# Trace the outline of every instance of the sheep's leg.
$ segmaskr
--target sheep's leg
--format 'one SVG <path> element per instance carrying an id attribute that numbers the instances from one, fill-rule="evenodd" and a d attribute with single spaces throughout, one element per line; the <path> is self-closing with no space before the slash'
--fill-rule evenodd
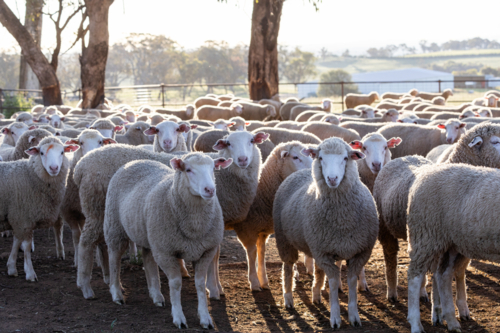
<path id="1" fill-rule="evenodd" d="M 96 263 L 97 267 L 101 268 L 102 266 L 103 257 L 101 248 L 98 246 L 96 246 L 95 256 L 96 260 Z"/>
<path id="2" fill-rule="evenodd" d="M 340 309 L 339 299 L 338 296 L 340 280 L 340 271 L 333 256 L 322 253 L 315 253 L 314 255 L 315 263 L 316 267 L 321 267 L 325 272 L 327 276 L 329 281 L 330 293 L 330 322 L 332 328 L 340 328 L 341 324 Z M 351 311 L 349 311 L 349 315 L 351 315 Z M 354 284 L 354 286 L 356 282 L 356 278 Z M 357 275 L 354 276 L 357 278 Z"/>
<path id="3" fill-rule="evenodd" d="M 133 241 L 129 240 L 129 245 L 128 243 L 129 250 L 128 248 L 129 254 L 129 256 L 137 258 L 138 253 L 136 244 Z"/>
<path id="4" fill-rule="evenodd" d="M 270 289 L 267 274 L 266 266 L 265 261 L 266 243 L 269 235 L 265 234 L 259 234 L 259 237 L 257 241 L 258 257 L 258 278 L 260 282 L 261 287 L 264 289 Z"/>
<path id="5" fill-rule="evenodd" d="M 207 273 L 207 279 L 206 286 L 209 292 L 209 296 L 211 299 L 215 299 L 219 300 L 221 295 L 220 290 L 218 286 L 219 281 L 218 280 L 218 269 L 219 251 L 217 251 L 217 252 L 214 256 L 212 262 L 209 266 Z"/>
<path id="6" fill-rule="evenodd" d="M 258 275 L 256 262 L 259 237 L 255 232 L 247 230 L 242 229 L 237 226 L 235 229 L 238 239 L 245 249 L 247 257 L 248 275 L 248 280 L 252 291 L 262 291 L 261 287 L 260 278 Z M 261 266 L 259 269 L 259 273 L 260 275 Z M 259 266 L 260 266 L 260 258 L 259 256 Z M 265 253 L 265 247 L 264 250 Z"/>
<path id="7" fill-rule="evenodd" d="M 321 303 L 321 291 L 324 287 L 325 283 L 325 271 L 320 268 L 317 264 L 315 264 L 314 279 L 314 280 L 312 288 L 312 299 L 314 303 Z"/>
<path id="8" fill-rule="evenodd" d="M 55 223 L 53 227 L 53 232 L 55 237 L 56 251 L 56 255 L 58 259 L 62 259 L 63 260 L 65 259 L 65 255 L 63 241 L 63 222 L 61 217 L 59 216 Z"/>
<path id="9" fill-rule="evenodd" d="M 358 277 L 357 284 L 358 291 L 369 291 L 369 290 L 365 275 L 365 268 L 363 267 Z"/>
<path id="10" fill-rule="evenodd" d="M 420 301 L 424 302 L 429 302 L 429 299 L 428 294 L 426 289 L 427 283 L 427 274 L 423 279 L 420 291 Z"/>
<path id="11" fill-rule="evenodd" d="M 71 223 L 71 224 L 67 222 L 69 226 L 70 225 L 72 233 L 72 237 L 74 248 L 74 266 L 77 267 L 78 265 L 78 251 L 80 238 L 81 234 L 81 230 L 80 225 Z"/>
<path id="12" fill-rule="evenodd" d="M 219 250 L 215 248 L 211 251 L 207 251 L 195 264 L 195 285 L 197 293 L 198 301 L 198 315 L 200 319 L 200 325 L 205 329 L 213 329 L 214 327 L 213 323 L 208 310 L 207 298 L 205 290 L 206 290 L 206 279 L 208 268 L 212 263 L 212 259 L 211 258 L 215 256 L 215 252 Z"/>
<path id="13" fill-rule="evenodd" d="M 173 321 L 174 325 L 180 329 L 184 327 L 184 328 L 188 328 L 186 320 L 182 310 L 181 299 L 181 295 L 182 279 L 181 270 L 177 258 L 169 258 L 162 255 L 160 256 L 155 256 L 155 260 L 167 276 L 169 284 L 170 294 L 170 299 L 172 308 L 171 312 L 172 312 Z"/>
<path id="14" fill-rule="evenodd" d="M 37 277 L 32 265 L 31 256 L 32 239 L 28 239 L 30 240 L 25 240 L 23 241 L 21 246 L 23 247 L 24 255 L 24 268 L 26 275 L 26 280 L 34 282 L 35 281 L 37 281 Z"/>
<path id="15" fill-rule="evenodd" d="M 17 261 L 18 254 L 19 248 L 23 242 L 14 235 L 13 238 L 13 244 L 11 252 L 7 263 L 8 273 L 9 276 L 18 276 L 18 273 L 16 265 Z"/>
<path id="16" fill-rule="evenodd" d="M 359 315 L 357 304 L 357 285 L 358 277 L 364 266 L 368 260 L 371 254 L 371 250 L 369 251 L 365 251 L 356 255 L 356 256 L 352 258 L 347 261 L 348 266 L 347 273 L 347 281 L 349 290 L 348 305 L 348 315 L 350 324 L 354 327 L 361 327 L 361 321 Z"/>
<path id="17" fill-rule="evenodd" d="M 398 297 L 397 290 L 398 279 L 397 270 L 397 264 L 398 260 L 397 255 L 399 248 L 398 239 L 392 236 L 385 226 L 381 220 L 380 227 L 379 236 L 379 240 L 383 248 L 383 251 L 385 263 L 385 271 L 387 287 L 387 296 L 388 300 L 392 302 L 396 302 Z"/>
<path id="18" fill-rule="evenodd" d="M 106 284 L 109 284 L 109 278 L 110 280 L 109 273 L 109 258 L 107 249 L 107 245 L 105 243 L 101 243 L 97 246 L 100 248 L 102 256 L 101 269 L 102 269 L 103 279 Z"/>
<path id="19" fill-rule="evenodd" d="M 342 269 L 342 262 L 343 262 L 342 260 L 338 260 L 336 263 L 337 267 L 338 267 L 340 276 L 339 283 L 339 291 L 340 293 L 344 292 L 342 290 L 342 277 L 341 273 Z"/>
<path id="20" fill-rule="evenodd" d="M 179 259 L 179 264 L 181 268 L 181 273 L 183 278 L 189 278 L 191 277 L 186 267 L 185 262 L 183 259 Z"/>
<path id="21" fill-rule="evenodd" d="M 153 301 L 156 306 L 161 307 L 165 306 L 165 300 L 161 292 L 161 288 L 159 272 L 158 266 L 153 257 L 151 250 L 146 248 L 142 249 L 143 264 L 145 271 L 147 283 L 148 285 L 149 295 Z"/>
<path id="22" fill-rule="evenodd" d="M 289 263 L 283 263 L 283 276 L 282 280 L 283 286 L 283 292 L 285 307 L 288 308 L 294 308 L 293 294 L 292 292 L 294 287 L 293 282 L 293 263 L 287 262 Z"/>
<path id="23" fill-rule="evenodd" d="M 128 244 L 128 240 L 124 239 L 121 240 L 110 242 L 108 249 L 110 277 L 109 286 L 113 301 L 114 302 L 120 305 L 124 305 L 124 297 L 122 293 L 122 288 L 120 280 L 121 258 L 127 248 Z"/>
<path id="24" fill-rule="evenodd" d="M 425 277 L 425 272 L 415 275 L 411 278 L 410 269 L 412 268 L 412 264 L 410 261 L 410 267 L 408 273 L 408 315 L 407 319 L 411 326 L 411 333 L 424 333 L 424 330 L 420 320 L 420 289 L 423 281 Z"/>
<path id="25" fill-rule="evenodd" d="M 456 305 L 458 309 L 461 321 L 470 320 L 471 318 L 469 309 L 467 303 L 467 296 L 465 275 L 467 267 L 471 260 L 461 255 L 458 255 L 454 266 L 456 285 Z"/>
<path id="26" fill-rule="evenodd" d="M 304 264 L 306 268 L 306 273 L 309 275 L 313 276 L 315 271 L 314 268 L 314 260 L 313 258 L 308 256 L 305 253 L 304 255 Z"/>
<path id="27" fill-rule="evenodd" d="M 455 306 L 453 300 L 452 281 L 454 274 L 453 266 L 457 254 L 450 251 L 444 256 L 449 255 L 449 259 L 443 261 L 446 262 L 446 266 L 442 266 L 438 269 L 434 275 L 438 284 L 438 290 L 439 290 L 442 308 L 442 319 L 447 321 L 447 327 L 449 331 L 460 331 L 460 325 L 455 315 Z"/>
<path id="28" fill-rule="evenodd" d="M 432 322 L 435 327 L 439 324 L 443 325 L 442 316 L 442 310 L 438 284 L 437 278 L 435 273 L 432 278 L 433 282 L 432 287 Z"/>
<path id="29" fill-rule="evenodd" d="M 86 226 L 93 225 L 99 225 L 103 224 L 92 220 L 88 220 L 81 234 L 78 253 L 78 265 L 77 286 L 81 289 L 85 299 L 91 299 L 95 298 L 94 293 L 90 285 L 90 282 L 92 274 L 94 250 L 99 239 L 99 235 L 90 228 L 88 230 Z"/>

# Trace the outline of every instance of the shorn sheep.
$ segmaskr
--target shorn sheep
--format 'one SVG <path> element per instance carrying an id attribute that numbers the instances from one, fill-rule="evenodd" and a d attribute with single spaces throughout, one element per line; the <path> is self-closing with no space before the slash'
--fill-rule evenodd
<path id="1" fill-rule="evenodd" d="M 419 97 L 425 100 L 432 100 L 436 97 L 442 97 L 446 100 L 445 101 L 451 96 L 453 96 L 453 91 L 450 89 L 446 89 L 441 93 L 434 93 L 420 92 L 416 94 L 416 97 Z"/>
<path id="2" fill-rule="evenodd" d="M 206 291 L 207 272 L 223 238 L 224 225 L 222 212 L 216 193 L 214 169 L 226 168 L 232 163 L 232 159 L 216 158 L 215 160 L 201 153 L 191 153 L 181 158 L 175 158 L 170 161 L 172 169 L 157 161 L 135 161 L 127 164 L 118 170 L 110 182 L 106 202 L 104 225 L 104 232 L 110 259 L 110 289 L 114 303 L 123 304 L 124 300 L 121 290 L 120 275 L 121 258 L 130 240 L 142 247 L 144 267 L 148 284 L 149 293 L 155 304 L 164 305 L 164 298 L 160 290 L 159 265 L 168 278 L 173 321 L 177 328 L 188 327 L 181 305 L 181 293 L 182 277 L 179 259 L 192 261 L 195 269 L 195 282 L 198 299 L 198 313 L 203 329 L 214 328 L 208 309 Z M 139 181 L 129 182 L 133 178 Z"/>
<path id="3" fill-rule="evenodd" d="M 239 103 L 234 103 L 229 107 L 207 106 L 203 106 L 197 109 L 195 115 L 195 119 L 215 121 L 218 119 L 229 119 L 233 117 L 239 116 L 243 113 L 243 108 Z"/>
<path id="4" fill-rule="evenodd" d="M 306 148 L 302 153 L 314 157 L 312 168 L 295 172 L 283 182 L 276 193 L 273 209 L 273 215 L 277 245 L 280 257 L 283 262 L 283 287 L 284 303 L 286 307 L 293 308 L 293 265 L 298 261 L 298 250 L 315 259 L 315 277 L 312 289 L 313 302 L 321 303 L 321 290 L 324 286 L 325 272 L 329 282 L 330 298 L 330 323 L 332 328 L 341 328 L 340 306 L 338 296 L 340 281 L 340 272 L 335 261 L 348 260 L 348 271 L 349 299 L 348 312 L 349 322 L 354 326 L 362 326 L 357 307 L 357 282 L 358 276 L 371 255 L 378 233 L 378 217 L 374 201 L 369 191 L 359 179 L 356 161 L 364 157 L 363 153 L 353 149 L 339 138 L 332 138 L 326 140 L 317 147 Z"/>
<path id="5" fill-rule="evenodd" d="M 167 109 L 161 108 L 155 109 L 155 112 L 160 114 L 169 115 L 174 115 L 178 117 L 182 120 L 189 120 L 193 118 L 195 113 L 195 109 L 194 105 L 190 104 L 186 105 L 185 109 L 181 109 L 177 110 L 173 109 Z"/>
<path id="6" fill-rule="evenodd" d="M 248 277 L 251 289 L 257 291 L 263 289 L 269 289 L 269 284 L 266 271 L 265 258 L 266 243 L 269 236 L 274 233 L 274 227 L 272 215 L 272 208 L 275 194 L 283 180 L 296 171 L 311 167 L 312 162 L 311 158 L 300 153 L 307 146 L 297 141 L 292 141 L 279 144 L 273 150 L 262 167 L 256 195 L 248 214 L 244 221 L 234 225 L 234 229 L 240 242 L 244 246 L 247 253 L 248 269 Z M 258 257 L 258 266 L 255 265 Z"/>
<path id="7" fill-rule="evenodd" d="M 65 186 L 69 163 L 64 153 L 75 151 L 80 147 L 72 145 L 63 145 L 59 139 L 51 136 L 44 139 L 37 146 L 29 148 L 26 152 L 31 157 L 13 162 L 0 164 L 0 182 L 3 188 L 9 189 L 8 194 L 3 198 L 0 208 L 0 231 L 13 230 L 14 240 L 12 250 L 7 263 L 8 275 L 17 276 L 16 264 L 19 248 L 21 245 L 24 253 L 24 268 L 27 281 L 36 281 L 37 277 L 32 264 L 31 257 L 33 229 L 46 228 L 53 226 L 58 218 L 60 206 L 65 192 Z"/>
<path id="8" fill-rule="evenodd" d="M 348 93 L 344 98 L 344 101 L 346 108 L 353 108 L 359 105 L 364 105 L 362 104 L 370 105 L 377 100 L 381 99 L 380 98 L 377 92 L 372 92 L 368 95 Z"/>

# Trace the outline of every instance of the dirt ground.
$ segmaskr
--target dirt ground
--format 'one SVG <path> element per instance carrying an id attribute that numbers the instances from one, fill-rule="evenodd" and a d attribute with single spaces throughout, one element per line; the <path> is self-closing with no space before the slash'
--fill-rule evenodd
<path id="1" fill-rule="evenodd" d="M 126 305 L 113 304 L 107 287 L 102 280 L 100 270 L 94 269 L 92 284 L 97 300 L 85 300 L 76 285 L 76 271 L 72 266 L 74 255 L 70 231 L 65 229 L 66 261 L 55 260 L 55 248 L 52 233 L 47 230 L 37 230 L 35 234 L 35 248 L 33 262 L 39 281 L 34 283 L 26 282 L 21 252 L 18 261 L 19 277 L 8 277 L 6 267 L 7 258 L 12 244 L 12 238 L 0 238 L 0 332 L 169 332 L 178 331 L 171 322 L 167 277 L 161 272 L 162 287 L 167 303 L 165 308 L 155 307 L 148 295 L 144 272 L 140 266 L 123 261 L 122 283 L 126 291 Z M 296 309 L 287 311 L 283 305 L 281 282 L 281 266 L 273 238 L 269 241 L 267 263 L 271 290 L 251 293 L 247 280 L 245 253 L 233 233 L 227 232 L 221 251 L 220 276 L 226 294 L 218 301 L 209 300 L 209 310 L 215 324 L 215 332 L 313 332 L 331 331 L 329 323 L 328 289 L 323 292 L 323 302 L 319 307 L 311 302 L 311 277 L 305 274 L 305 267 L 300 264 L 301 281 L 297 283 L 294 294 Z M 399 259 L 400 301 L 393 305 L 386 300 L 383 258 L 381 248 L 378 243 L 366 268 L 366 275 L 371 291 L 359 293 L 358 304 L 363 327 L 355 329 L 349 326 L 347 314 L 347 287 L 345 281 L 345 267 L 343 272 L 344 292 L 340 297 L 343 322 L 341 331 L 372 332 L 409 332 L 409 326 L 406 320 L 407 310 L 407 294 L 406 267 L 409 260 L 404 244 Z M 491 263 L 473 261 L 467 272 L 468 300 L 473 319 L 462 323 L 462 330 L 468 332 L 500 332 L 500 266 Z M 182 298 L 183 309 L 190 329 L 183 331 L 202 331 L 197 316 L 197 301 L 193 278 L 183 279 Z M 420 305 L 425 332 L 448 332 L 444 327 L 433 327 L 430 318 L 430 303 Z"/>

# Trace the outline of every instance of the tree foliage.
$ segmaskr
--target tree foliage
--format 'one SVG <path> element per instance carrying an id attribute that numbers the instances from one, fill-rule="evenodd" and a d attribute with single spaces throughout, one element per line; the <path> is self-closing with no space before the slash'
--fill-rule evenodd
<path id="1" fill-rule="evenodd" d="M 279 65 L 280 79 L 286 79 L 291 82 L 302 82 L 306 81 L 317 74 L 315 67 L 316 58 L 312 52 L 302 51 L 298 46 L 291 52 L 284 46 L 279 46 Z"/>
<path id="2" fill-rule="evenodd" d="M 331 70 L 320 75 L 320 83 L 333 82 L 351 82 L 352 78 L 350 74 L 346 71 L 339 69 Z M 340 96 L 342 92 L 341 84 L 320 84 L 318 90 L 318 96 L 325 97 Z M 353 84 L 344 84 L 344 94 L 350 93 L 354 93 L 358 92 L 357 86 Z"/>

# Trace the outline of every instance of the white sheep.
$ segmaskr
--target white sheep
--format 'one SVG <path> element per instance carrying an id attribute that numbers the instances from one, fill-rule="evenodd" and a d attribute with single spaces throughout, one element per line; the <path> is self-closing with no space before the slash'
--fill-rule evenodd
<path id="1" fill-rule="evenodd" d="M 27 281 L 36 281 L 37 277 L 31 261 L 33 229 L 46 228 L 53 226 L 58 218 L 60 205 L 64 196 L 66 179 L 68 171 L 68 160 L 64 153 L 77 150 L 79 146 L 69 145 L 63 145 L 59 139 L 51 136 L 42 140 L 38 146 L 29 148 L 26 152 L 31 158 L 0 164 L 0 182 L 3 188 L 9 188 L 8 195 L 4 197 L 0 208 L 2 220 L 0 224 L 0 231 L 13 230 L 14 240 L 12 250 L 7 263 L 8 275 L 17 276 L 16 264 L 19 247 L 22 246 L 24 254 L 24 267 Z"/>
<path id="2" fill-rule="evenodd" d="M 240 116 L 243 111 L 242 105 L 237 103 L 233 103 L 230 107 L 226 107 L 210 106 L 206 105 L 201 107 L 197 109 L 194 117 L 197 119 L 216 121 L 218 119 L 229 119 L 236 116 Z"/>
<path id="3" fill-rule="evenodd" d="M 149 136 L 154 136 L 153 148 L 155 152 L 165 152 L 169 153 L 179 151 L 187 151 L 187 148 L 184 136 L 181 134 L 189 132 L 191 128 L 189 124 L 183 122 L 179 124 L 171 121 L 163 121 L 156 126 L 152 126 L 143 133 Z"/>
<path id="4" fill-rule="evenodd" d="M 229 127 L 232 127 L 235 123 L 230 120 L 220 119 L 219 119 L 214 122 L 208 122 L 214 127 L 212 128 L 222 130 L 226 131 L 229 131 Z M 238 117 L 234 117 L 230 119 L 237 118 Z"/>
<path id="5" fill-rule="evenodd" d="M 232 130 L 237 131 L 243 131 L 247 130 L 246 127 L 246 126 L 250 125 L 250 122 L 244 121 L 246 120 L 241 117 L 233 117 L 229 119 L 233 124 L 231 127 Z"/>
<path id="6" fill-rule="evenodd" d="M 243 102 L 239 101 L 238 103 L 242 108 L 242 112 L 238 115 L 247 120 L 257 120 L 264 121 L 268 116 L 272 119 L 277 116 L 276 110 L 274 106 L 269 104 L 265 105 L 258 104 L 254 103 Z"/>
<path id="7" fill-rule="evenodd" d="M 344 139 L 347 143 L 356 140 L 360 140 L 360 137 L 356 131 L 325 122 L 309 122 L 300 130 L 303 132 L 307 132 L 311 133 L 315 135 L 322 140 L 332 137 L 338 137 Z"/>
<path id="8" fill-rule="evenodd" d="M 187 104 L 189 105 L 186 105 L 185 109 L 181 109 L 177 110 L 173 109 L 167 109 L 161 108 L 155 109 L 155 112 L 161 114 L 170 115 L 174 115 L 178 117 L 182 120 L 188 120 L 193 119 L 195 112 L 195 106 L 191 104 Z"/>
<path id="9" fill-rule="evenodd" d="M 6 144 L 11 146 L 15 146 L 21 135 L 25 132 L 29 130 L 32 130 L 38 128 L 35 126 L 29 126 L 24 123 L 21 123 L 15 122 L 3 128 L 1 132 L 4 136 L 3 138 L 2 145 Z"/>
<path id="10" fill-rule="evenodd" d="M 366 95 L 364 94 L 357 94 L 351 93 L 347 94 L 344 98 L 344 102 L 347 108 L 353 108 L 360 105 L 370 105 L 377 100 L 381 100 L 377 92 L 370 92 L 372 93 Z"/>
<path id="11" fill-rule="evenodd" d="M 312 290 L 313 302 L 321 303 L 321 290 L 324 285 L 325 272 L 329 282 L 330 296 L 330 323 L 332 328 L 340 328 L 341 322 L 338 292 L 340 281 L 340 272 L 335 261 L 349 260 L 348 273 L 349 297 L 348 314 L 351 325 L 362 326 L 357 309 L 357 292 L 356 287 L 358 276 L 371 255 L 378 233 L 378 217 L 374 201 L 368 189 L 360 182 L 355 161 L 364 157 L 363 153 L 352 149 L 339 138 L 331 138 L 326 140 L 317 147 L 312 147 L 303 151 L 304 155 L 311 155 L 314 159 L 312 168 L 293 173 L 282 183 L 276 194 L 273 209 L 273 215 L 277 247 L 283 264 L 283 291 L 285 307 L 293 308 L 292 283 L 293 266 L 298 259 L 298 250 L 315 259 L 315 278 Z"/>
<path id="12" fill-rule="evenodd" d="M 144 122 L 136 122 L 130 126 L 124 135 L 116 135 L 115 140 L 120 143 L 131 145 L 151 144 L 152 142 L 148 136 L 144 132 L 149 129 L 150 125 Z"/>
<path id="13" fill-rule="evenodd" d="M 172 308 L 173 322 L 177 328 L 188 327 L 181 306 L 181 295 L 182 275 L 178 259 L 192 261 L 195 268 L 195 282 L 198 299 L 198 313 L 201 326 L 205 329 L 214 327 L 208 311 L 206 288 L 207 272 L 223 238 L 224 225 L 222 212 L 216 193 L 214 169 L 227 168 L 233 161 L 222 158 L 213 159 L 200 153 L 191 153 L 181 158 L 175 158 L 170 161 L 173 170 L 161 163 L 154 161 L 135 161 L 127 164 L 116 172 L 109 184 L 104 223 L 104 233 L 109 252 L 111 277 L 110 288 L 114 303 L 123 304 L 124 300 L 121 290 L 120 275 L 121 257 L 130 239 L 143 248 L 143 257 L 149 293 L 155 304 L 164 305 L 164 298 L 161 293 L 158 269 L 158 264 L 169 278 L 170 297 Z M 139 180 L 135 182 L 126 182 L 132 177 Z"/>
<path id="14" fill-rule="evenodd" d="M 25 158 L 29 157 L 25 151 L 29 148 L 38 145 L 43 138 L 51 136 L 53 134 L 44 129 L 40 129 L 36 128 L 38 129 L 29 130 L 23 133 L 20 137 L 15 146 L 11 146 L 6 144 L 0 146 L 0 155 L 4 161 L 14 161 Z"/>

